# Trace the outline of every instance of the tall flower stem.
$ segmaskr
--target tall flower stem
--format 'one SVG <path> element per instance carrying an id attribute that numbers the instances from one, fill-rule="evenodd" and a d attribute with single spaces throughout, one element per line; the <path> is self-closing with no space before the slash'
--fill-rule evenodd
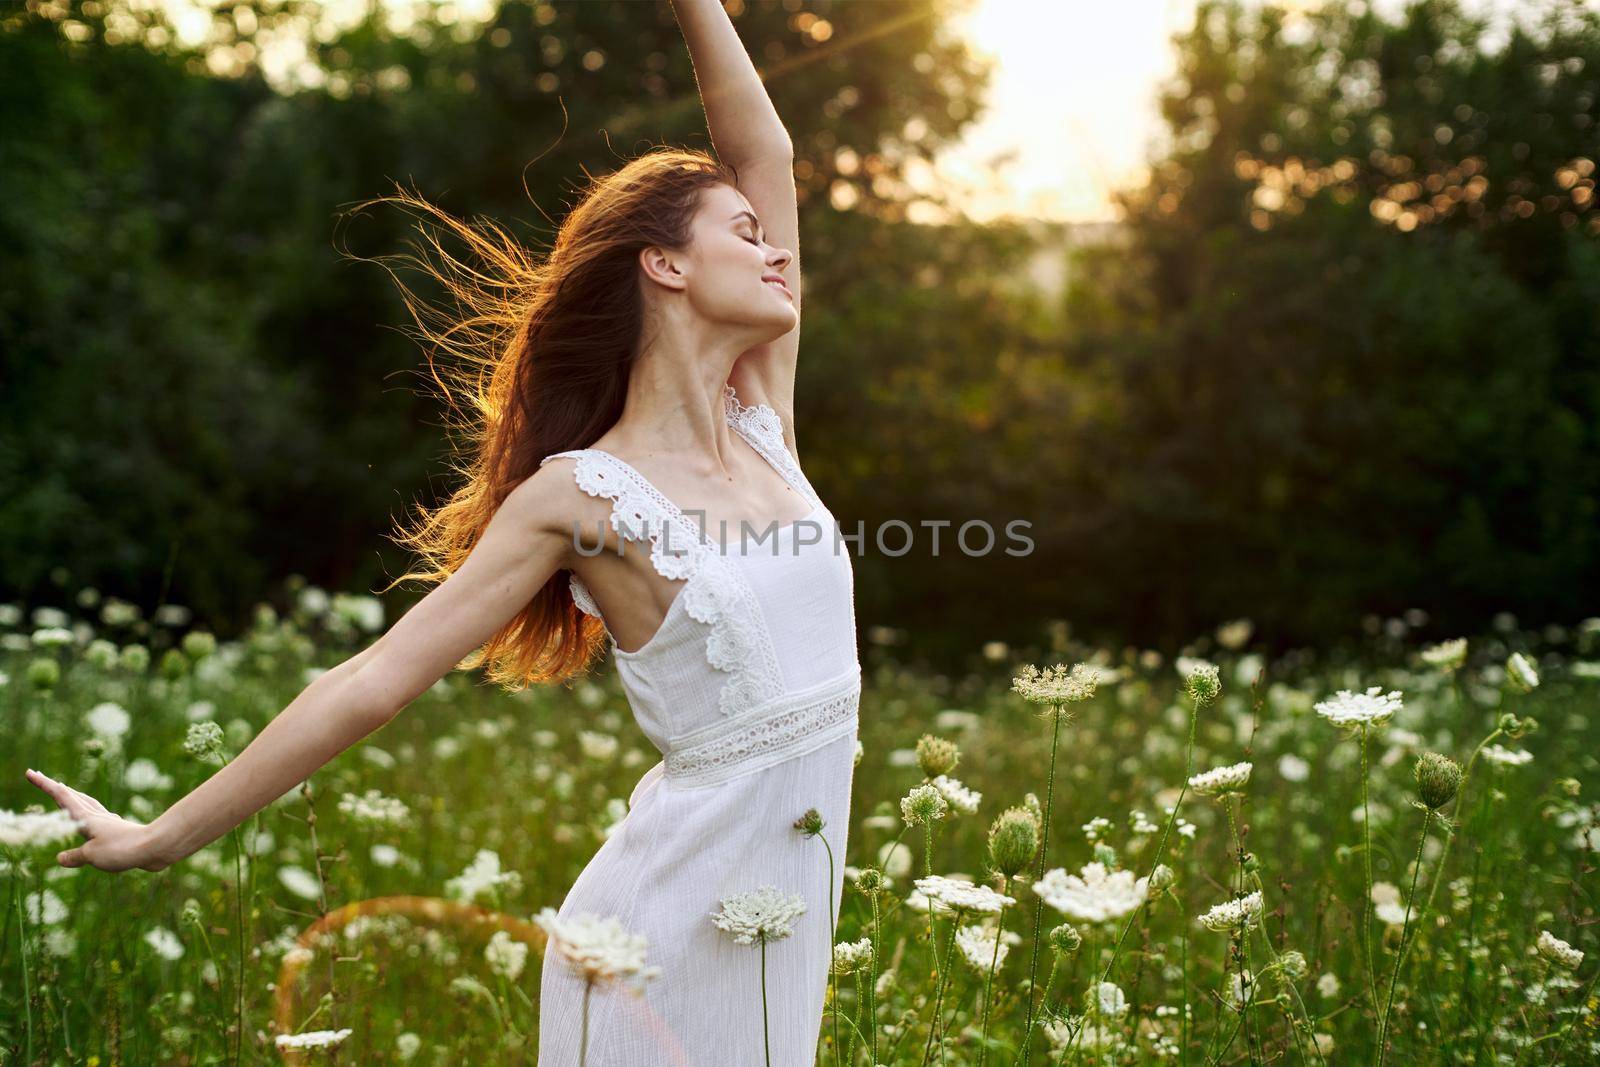
<path id="1" fill-rule="evenodd" d="M 1271 937 L 1267 933 L 1263 924 L 1263 942 L 1279 971 L 1284 976 L 1287 987 L 1306 1022 L 1307 1030 L 1311 1029 L 1313 1024 L 1309 1013 L 1292 978 L 1282 969 L 1282 959 L 1273 946 Z M 1251 877 L 1256 890 L 1265 898 L 1265 889 L 1258 873 L 1252 872 Z M 1303 1060 L 1308 1060 L 1301 1043 L 1298 1025 L 1292 1027 L 1296 1037 L 1296 1046 Z M 1313 1039 L 1312 1046 L 1320 1063 L 1327 1063 L 1320 1048 Z"/>
<path id="2" fill-rule="evenodd" d="M 1005 933 L 1004 924 L 1005 912 L 1003 906 L 997 919 L 994 951 L 986 981 L 984 994 L 978 1067 L 982 1067 L 986 1060 L 987 1044 L 987 1034 L 993 978 L 997 968 L 1000 945 Z M 1003 876 L 1001 893 L 1006 896 L 1009 892 L 1011 876 Z"/>
<path id="3" fill-rule="evenodd" d="M 868 996 L 868 1029 L 871 1036 L 871 1053 L 874 1066 L 878 1063 L 878 1033 L 876 1013 L 877 964 L 879 959 L 881 939 L 881 917 L 878 891 L 875 887 L 869 892 L 873 918 L 872 929 L 873 946 L 870 961 Z"/>
<path id="4" fill-rule="evenodd" d="M 585 1067 L 588 1043 L 588 1031 L 590 996 L 594 983 L 593 979 L 586 981 L 582 1007 L 579 1067 Z"/>
<path id="5" fill-rule="evenodd" d="M 933 1045 L 934 1035 L 938 1033 L 938 1045 L 941 1064 L 944 1060 L 945 1046 L 943 1029 L 942 1006 L 942 994 L 946 983 L 956 930 L 960 922 L 961 912 L 955 911 L 950 924 L 950 935 L 947 941 L 943 962 L 939 961 L 936 941 L 934 946 L 936 966 L 938 970 L 938 979 L 936 983 L 936 996 L 934 1004 L 932 1026 L 929 1033 L 929 1041 L 925 1048 L 923 1063 L 929 1059 Z M 932 904 L 930 900 L 930 918 Z"/>
<path id="6" fill-rule="evenodd" d="M 19 944 L 22 974 L 23 998 L 25 1007 L 27 1040 L 26 1045 L 27 1052 L 25 1062 L 33 1063 L 34 1033 L 32 1006 L 32 989 L 28 964 L 28 921 L 25 911 L 20 877 L 11 880 L 18 919 Z M 21 872 L 20 859 L 8 853 L 9 868 L 14 872 Z"/>
<path id="7" fill-rule="evenodd" d="M 1053 784 L 1057 753 L 1062 706 L 1059 702 L 1051 705 L 1053 724 L 1051 751 L 1047 781 L 1047 792 L 1042 814 L 1041 843 L 1036 875 L 1036 880 L 1042 880 L 1046 862 L 1053 796 Z M 1031 1033 L 1035 1014 L 1034 991 L 1043 898 L 1036 894 L 1030 962 L 1026 1022 L 1026 1032 Z M 1024 1044 L 1023 1055 L 1027 1051 Z"/>
<path id="8" fill-rule="evenodd" d="M 763 1015 L 763 1023 L 765 1058 L 767 1067 L 771 1067 L 770 1038 L 766 973 L 766 952 L 767 940 L 764 932 L 760 939 L 761 949 L 761 980 Z"/>
<path id="9" fill-rule="evenodd" d="M 1368 727 L 1364 722 L 1361 727 L 1361 778 L 1364 840 L 1363 853 L 1365 872 L 1365 881 L 1361 913 L 1361 940 L 1363 948 L 1370 999 L 1374 1013 L 1378 1011 L 1374 965 L 1372 957 L 1370 930 L 1371 898 L 1373 882 L 1371 856 L 1371 828 L 1369 807 L 1368 770 Z"/>
<path id="10" fill-rule="evenodd" d="M 242 844 L 240 830 L 236 828 L 229 833 L 233 853 L 235 873 L 236 921 L 236 1005 L 235 1022 L 236 1038 L 234 1064 L 238 1067 L 242 1059 L 243 1036 L 245 945 L 245 890 L 243 880 Z"/>
<path id="11" fill-rule="evenodd" d="M 827 887 L 827 898 L 829 910 L 828 946 L 830 961 L 833 950 L 833 940 L 837 932 L 837 922 L 834 912 L 833 890 L 834 882 L 834 860 L 831 848 L 823 834 L 819 832 L 817 836 L 822 840 L 828 859 L 829 877 Z M 840 1042 L 838 1014 L 836 1009 L 833 1019 L 834 1047 L 836 1058 L 839 1054 Z M 838 1002 L 838 987 L 837 976 L 830 964 L 830 985 L 835 1009 Z"/>
<path id="12" fill-rule="evenodd" d="M 1386 1060 L 1386 1039 L 1390 1014 L 1404 956 L 1404 949 L 1410 928 L 1411 905 L 1415 899 L 1417 882 L 1421 867 L 1423 850 L 1433 813 L 1432 809 L 1426 809 L 1415 858 L 1412 881 L 1408 893 L 1401 937 L 1401 950 L 1397 951 L 1385 1005 L 1380 1021 L 1378 1067 L 1382 1067 Z M 1419 912 L 1418 919 L 1419 932 L 1424 917 Z"/>
<path id="13" fill-rule="evenodd" d="M 1051 967 L 1040 1003 L 1041 1011 L 1048 1003 L 1059 968 L 1060 958 L 1058 954 L 1053 957 Z M 1034 1027 L 1032 1022 L 1025 1032 L 1016 1065 L 1025 1064 Z"/>

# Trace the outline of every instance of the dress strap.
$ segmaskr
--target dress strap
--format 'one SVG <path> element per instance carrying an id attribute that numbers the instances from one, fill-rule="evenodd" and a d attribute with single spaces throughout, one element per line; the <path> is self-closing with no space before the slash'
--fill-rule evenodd
<path id="1" fill-rule="evenodd" d="M 742 405 L 731 382 L 724 387 L 724 411 L 728 424 L 743 436 L 780 474 L 789 484 L 815 507 L 823 507 L 821 499 L 809 482 L 794 455 L 790 452 L 784 439 L 781 419 L 773 408 L 767 404 Z"/>

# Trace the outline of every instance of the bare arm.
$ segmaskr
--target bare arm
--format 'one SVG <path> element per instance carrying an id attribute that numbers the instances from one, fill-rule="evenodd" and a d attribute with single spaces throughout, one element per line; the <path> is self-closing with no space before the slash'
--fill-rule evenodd
<path id="1" fill-rule="evenodd" d="M 767 243 L 791 251 L 791 258 L 781 272 L 799 310 L 802 298 L 797 198 L 792 141 L 720 0 L 673 0 L 673 7 L 689 50 L 707 120 L 708 132 L 719 157 L 737 169 L 740 191 L 749 199 L 760 220 Z M 729 378 L 744 404 L 766 403 L 779 413 L 790 450 L 798 455 L 793 421 L 795 377 L 800 330 L 798 325 L 786 335 L 742 353 Z"/>
<path id="2" fill-rule="evenodd" d="M 562 507 L 571 482 L 553 468 L 546 476 L 534 475 L 511 492 L 459 569 L 420 601 L 371 646 L 315 679 L 232 760 L 146 827 L 108 812 L 97 800 L 30 769 L 27 776 L 76 818 L 88 841 L 57 856 L 63 866 L 92 865 L 104 870 L 161 869 L 209 844 L 300 783 L 341 752 L 385 724 L 520 611 L 558 568 L 566 566 L 572 542 Z"/>

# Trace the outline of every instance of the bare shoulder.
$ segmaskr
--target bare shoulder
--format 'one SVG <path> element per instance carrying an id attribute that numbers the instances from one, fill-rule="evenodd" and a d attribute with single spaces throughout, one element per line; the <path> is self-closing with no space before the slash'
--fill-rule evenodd
<path id="1" fill-rule="evenodd" d="M 569 456 L 549 460 L 515 487 L 501 504 L 500 511 L 515 524 L 541 536 L 558 537 L 570 544 L 575 529 L 593 530 L 597 521 L 603 522 L 610 514 L 610 501 L 593 497 L 579 488 L 574 477 L 575 460 Z"/>

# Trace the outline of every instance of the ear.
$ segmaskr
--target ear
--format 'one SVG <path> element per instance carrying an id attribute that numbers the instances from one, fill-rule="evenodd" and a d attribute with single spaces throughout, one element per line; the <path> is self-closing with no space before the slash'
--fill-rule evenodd
<path id="1" fill-rule="evenodd" d="M 639 258 L 640 264 L 647 278 L 667 288 L 681 290 L 686 287 L 686 277 L 680 268 L 679 255 L 659 246 L 650 245 L 641 250 Z"/>

